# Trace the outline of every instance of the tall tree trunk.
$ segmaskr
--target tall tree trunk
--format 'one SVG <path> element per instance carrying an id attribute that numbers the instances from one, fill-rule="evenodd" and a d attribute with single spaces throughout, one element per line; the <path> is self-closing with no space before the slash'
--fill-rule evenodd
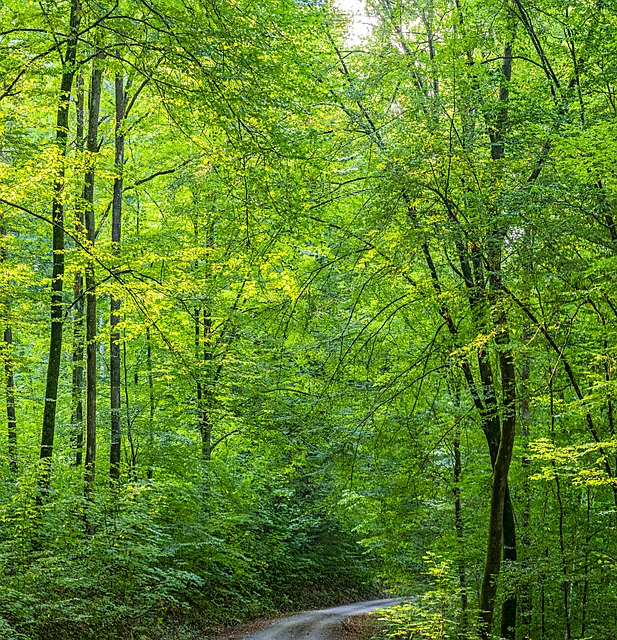
<path id="1" fill-rule="evenodd" d="M 122 359 L 124 375 L 125 407 L 126 409 L 126 429 L 130 450 L 130 477 L 136 482 L 138 477 L 137 468 L 137 455 L 138 449 L 135 443 L 133 435 L 133 421 L 131 417 L 129 389 L 129 379 L 127 361 L 127 347 L 126 330 L 124 330 L 124 337 L 122 345 L 123 349 L 123 355 Z M 135 374 L 135 382 L 137 385 L 137 374 Z"/>
<path id="2" fill-rule="evenodd" d="M 465 358 L 462 362 L 462 367 L 469 392 L 480 415 L 480 424 L 487 441 L 491 463 L 494 472 L 501 441 L 502 428 L 494 385 L 494 377 L 491 364 L 487 354 L 482 348 L 478 353 L 478 368 L 480 373 L 481 385 L 477 383 L 470 365 Z M 469 292 L 469 303 L 476 322 L 480 323 L 478 330 L 485 334 L 491 332 L 485 325 L 488 313 L 487 300 L 485 294 L 480 297 L 468 256 L 459 242 L 459 256 L 462 274 Z M 443 303 L 441 283 L 428 244 L 423 241 L 422 248 L 435 294 L 441 299 L 439 312 L 442 317 L 455 344 L 455 348 L 460 348 L 457 327 L 447 306 Z M 515 522 L 508 484 L 506 478 L 505 497 L 502 531 L 503 537 L 504 557 L 510 561 L 516 561 L 516 537 Z M 502 612 L 502 622 L 507 626 L 505 636 L 509 638 L 513 637 L 516 618 L 516 596 L 510 596 L 504 601 Z M 418 226 L 414 210 L 409 206 L 408 213 L 414 227 Z M 476 276 L 476 280 L 482 280 L 482 275 Z"/>
<path id="3" fill-rule="evenodd" d="M 110 304 L 110 376 L 111 432 L 110 465 L 110 477 L 112 482 L 118 482 L 120 475 L 121 439 L 121 374 L 120 333 L 117 327 L 120 321 L 121 301 L 112 294 Z M 119 256 L 121 238 L 123 177 L 125 141 L 123 129 L 126 105 L 126 99 L 123 76 L 116 73 L 115 82 L 115 173 L 113 188 L 112 217 L 112 250 L 115 256 Z"/>
<path id="4" fill-rule="evenodd" d="M 586 635 L 587 617 L 587 608 L 589 588 L 589 564 L 591 532 L 590 529 L 591 502 L 591 495 L 590 488 L 587 486 L 586 493 L 587 500 L 586 505 L 586 532 L 585 543 L 584 566 L 584 575 L 583 590 L 581 606 L 581 636 L 583 639 Z"/>
<path id="5" fill-rule="evenodd" d="M 96 287 L 94 261 L 90 258 L 86 267 L 86 442 L 85 475 L 87 492 L 93 487 L 95 478 L 97 425 L 96 414 L 97 400 L 96 396 L 97 354 L 96 331 L 97 310 Z M 100 66 L 100 55 L 96 56 L 92 72 L 89 99 L 87 150 L 89 155 L 88 162 L 88 169 L 85 176 L 84 190 L 85 222 L 88 243 L 90 248 L 94 247 L 95 239 L 94 191 L 95 173 L 95 155 L 98 151 L 98 132 L 102 77 L 102 70 Z"/>
<path id="6" fill-rule="evenodd" d="M 81 0 L 71 0 L 69 23 L 69 31 L 60 86 L 56 118 L 56 138 L 55 142 L 60 158 L 53 185 L 52 219 L 53 223 L 52 244 L 53 255 L 50 340 L 41 439 L 40 459 L 47 462 L 43 471 L 42 484 L 45 489 L 49 482 L 50 461 L 52 456 L 55 432 L 57 400 L 62 347 L 63 321 L 63 283 L 65 267 L 64 258 L 64 224 L 63 193 L 65 178 L 64 160 L 67 150 L 70 98 L 75 72 L 78 36 L 81 14 Z"/>
<path id="7" fill-rule="evenodd" d="M 541 589 L 540 597 L 541 599 L 541 640 L 546 640 L 547 635 L 546 630 L 546 602 L 545 583 L 545 579 L 543 576 L 540 581 Z M 548 560 L 549 554 L 549 550 L 547 546 L 545 549 L 545 556 Z"/>
<path id="8" fill-rule="evenodd" d="M 2 357 L 4 361 L 5 377 L 6 384 L 5 388 L 6 402 L 7 424 L 8 453 L 9 469 L 12 474 L 17 474 L 18 470 L 17 437 L 17 428 L 15 398 L 15 386 L 13 368 L 13 359 L 12 355 L 13 347 L 13 337 L 11 324 L 10 301 L 8 293 L 2 302 L 4 307 L 3 313 L 4 319 L 4 329 L 2 351 Z M 0 262 L 6 261 L 8 257 L 6 247 L 2 243 L 0 246 Z M 0 225 L 0 242 L 7 234 L 6 229 Z"/>
<path id="9" fill-rule="evenodd" d="M 194 334 L 195 354 L 197 363 L 199 363 L 200 358 L 201 334 L 201 308 L 197 307 L 194 310 Z M 203 406 L 203 387 L 202 380 L 203 374 L 198 367 L 197 373 L 196 390 L 197 403 L 196 407 L 198 424 L 201 433 L 201 418 Z"/>
<path id="10" fill-rule="evenodd" d="M 566 629 L 565 640 L 571 640 L 572 636 L 570 604 L 569 600 L 570 592 L 570 581 L 568 575 L 565 544 L 564 523 L 564 508 L 561 489 L 561 484 L 558 476 L 555 473 L 556 491 L 557 499 L 559 510 L 559 538 L 560 556 L 562 568 L 563 579 L 562 586 L 563 596 L 564 618 Z"/>
<path id="11" fill-rule="evenodd" d="M 481 349 L 478 360 L 482 385 L 478 385 L 470 365 L 465 357 L 462 362 L 463 372 L 476 409 L 480 412 L 482 428 L 487 438 L 492 459 L 495 483 L 492 491 L 486 578 L 483 601 L 491 608 L 482 614 L 486 637 L 490 634 L 496 590 L 496 580 L 501 564 L 501 549 L 503 544 L 505 557 L 510 560 L 516 560 L 515 521 L 513 515 L 507 480 L 513 442 L 516 417 L 513 413 L 515 393 L 515 372 L 511 357 L 505 344 L 500 356 L 500 367 L 502 374 L 502 389 L 513 397 L 504 394 L 503 422 L 500 417 L 489 358 Z M 479 333 L 488 335 L 492 332 L 485 330 L 490 309 L 485 299 L 484 256 L 477 245 L 470 253 L 467 248 L 466 231 L 454 242 L 460 261 L 460 275 L 467 287 L 471 313 Z M 504 136 L 508 121 L 509 84 L 512 67 L 512 49 L 509 41 L 505 44 L 502 68 L 502 82 L 499 95 L 499 107 L 495 121 L 488 123 L 491 145 L 491 158 L 497 162 L 505 156 Z M 439 300 L 439 311 L 457 348 L 459 342 L 458 329 L 447 306 L 443 301 L 441 284 L 428 244 L 425 240 L 422 247 L 435 293 Z M 515 638 L 516 596 L 505 599 L 502 617 L 507 638 Z M 380 149 L 386 147 L 383 139 L 363 105 L 359 103 L 364 129 Z M 414 207 L 405 187 L 401 194 L 407 206 L 408 215 L 415 228 L 419 228 Z M 460 226 L 457 212 L 449 205 L 447 194 L 443 194 L 447 215 L 453 227 Z M 330 38 L 340 63 L 341 71 L 353 87 L 353 82 L 343 57 Z M 502 243 L 505 236 L 496 228 L 495 233 Z M 508 332 L 505 328 L 500 339 L 505 342 Z M 495 552 L 496 543 L 500 549 Z"/>
<path id="12" fill-rule="evenodd" d="M 563 598 L 563 609 L 566 632 L 565 633 L 565 640 L 571 640 L 572 635 L 571 628 L 571 619 L 569 598 L 570 590 L 570 582 L 568 578 L 564 532 L 564 507 L 562 498 L 561 485 L 554 460 L 552 464 L 555 473 L 556 495 L 558 504 L 559 522 L 558 526 L 560 557 L 562 567 L 563 580 L 562 584 Z M 553 445 L 555 444 L 555 427 L 556 419 L 554 401 L 554 395 L 553 376 L 549 375 L 549 382 L 550 405 L 551 427 L 551 434 Z"/>
<path id="13" fill-rule="evenodd" d="M 72 358 L 73 362 L 72 383 L 72 410 L 71 421 L 73 436 L 74 462 L 76 466 L 81 466 L 83 459 L 83 446 L 84 434 L 83 411 L 84 337 L 84 312 L 83 277 L 81 273 L 75 274 L 74 289 L 73 320 L 73 351 Z"/>
<path id="14" fill-rule="evenodd" d="M 72 412 L 71 419 L 75 466 L 81 466 L 83 459 L 83 445 L 84 435 L 83 412 L 84 337 L 84 302 L 83 275 L 80 269 L 75 273 L 74 282 L 74 298 L 72 310 L 73 333 L 72 374 Z M 85 114 L 83 76 L 81 72 L 77 76 L 76 142 L 77 150 L 83 153 L 85 145 L 84 132 L 84 122 Z M 85 228 L 83 206 L 77 206 L 76 211 L 76 224 L 81 235 Z"/>
<path id="15" fill-rule="evenodd" d="M 516 525 L 509 487 L 507 482 L 505 499 L 503 523 L 503 559 L 514 567 L 518 559 L 516 533 Z M 515 590 L 507 595 L 502 606 L 502 613 L 500 634 L 502 638 L 514 640 L 516 633 L 517 598 Z"/>
<path id="16" fill-rule="evenodd" d="M 12 474 L 17 474 L 18 470 L 17 437 L 17 428 L 15 398 L 15 387 L 13 369 L 12 352 L 13 346 L 12 327 L 6 326 L 4 330 L 4 337 L 3 353 L 6 381 L 6 401 L 7 423 L 8 449 L 9 468 Z M 8 324 L 9 319 L 8 314 L 5 316 Z"/>
<path id="17" fill-rule="evenodd" d="M 454 458 L 454 486 L 453 490 L 454 498 L 455 522 L 455 527 L 459 550 L 460 554 L 464 548 L 464 528 L 461 499 L 461 487 L 460 487 L 462 468 L 460 446 L 460 433 L 457 429 L 453 440 Z M 466 570 L 464 558 L 460 557 L 458 565 L 459 579 L 459 585 L 461 592 L 461 630 L 460 637 L 464 638 L 467 631 L 467 613 L 468 605 L 467 582 Z"/>
<path id="18" fill-rule="evenodd" d="M 516 374 L 512 354 L 508 347 L 508 330 L 505 313 L 502 309 L 496 322 L 498 333 L 496 338 L 499 348 L 499 364 L 502 392 L 502 407 L 501 430 L 499 446 L 493 467 L 493 479 L 490 506 L 489 531 L 486 560 L 479 602 L 481 627 L 480 632 L 485 639 L 490 636 L 493 620 L 497 581 L 500 572 L 502 551 L 505 560 L 516 562 L 517 558 L 514 517 L 508 483 L 508 475 L 514 444 L 516 421 Z M 501 72 L 502 78 L 499 94 L 499 103 L 495 121 L 489 129 L 492 161 L 500 162 L 505 158 L 505 135 L 508 124 L 509 83 L 512 75 L 512 43 L 509 37 L 505 45 Z M 494 300 L 499 305 L 504 303 L 501 269 L 501 253 L 506 231 L 498 225 L 493 231 L 488 250 L 489 278 Z M 513 640 L 516 634 L 516 594 L 506 597 L 502 608 L 501 637 Z"/>
<path id="19" fill-rule="evenodd" d="M 212 449 L 212 426 L 210 418 L 210 414 L 212 391 L 208 385 L 204 390 L 203 397 L 203 401 L 200 414 L 200 432 L 202 440 L 202 459 L 208 461 L 211 459 Z M 212 358 L 211 341 L 212 335 L 212 318 L 207 310 L 203 309 L 203 339 L 204 343 L 203 360 L 205 367 L 205 376 L 207 380 L 212 378 L 212 373 L 210 369 Z"/>
<path id="20" fill-rule="evenodd" d="M 195 347 L 198 360 L 203 366 L 199 372 L 196 386 L 197 396 L 197 411 L 199 431 L 201 439 L 201 458 L 207 461 L 211 459 L 211 425 L 209 415 L 209 409 L 211 392 L 206 381 L 210 372 L 207 366 L 213 357 L 210 349 L 211 329 L 212 321 L 207 309 L 195 308 Z"/>
<path id="21" fill-rule="evenodd" d="M 497 582 L 500 570 L 504 535 L 504 514 L 508 484 L 507 479 L 514 443 L 516 420 L 516 403 L 515 370 L 512 356 L 503 343 L 499 355 L 499 360 L 502 383 L 503 405 L 502 433 L 498 452 L 494 467 L 490 506 L 489 533 L 485 566 L 479 602 L 481 625 L 481 638 L 489 639 L 492 628 Z M 505 343 L 507 328 L 503 328 L 502 339 Z"/>
<path id="22" fill-rule="evenodd" d="M 530 529 L 531 499 L 529 476 L 530 459 L 529 454 L 529 439 L 531 434 L 530 390 L 529 384 L 531 369 L 531 360 L 529 354 L 524 352 L 522 357 L 521 372 L 520 378 L 521 382 L 520 405 L 521 435 L 523 445 L 522 464 L 524 476 L 523 485 L 523 508 L 521 516 L 521 541 L 525 555 L 523 559 L 523 574 L 527 576 L 530 568 L 528 555 L 531 547 Z M 531 636 L 532 609 L 533 603 L 533 583 L 531 579 L 525 578 L 521 594 L 521 619 L 525 639 L 529 640 Z M 523 346 L 531 339 L 529 322 L 525 321 L 522 336 Z"/>
<path id="23" fill-rule="evenodd" d="M 151 335 L 150 327 L 146 326 L 147 357 L 148 385 L 149 393 L 149 417 L 148 442 L 149 458 L 147 474 L 148 479 L 152 479 L 153 475 L 153 465 L 152 461 L 154 442 L 154 432 L 153 434 L 154 425 L 155 405 L 154 390 Z"/>

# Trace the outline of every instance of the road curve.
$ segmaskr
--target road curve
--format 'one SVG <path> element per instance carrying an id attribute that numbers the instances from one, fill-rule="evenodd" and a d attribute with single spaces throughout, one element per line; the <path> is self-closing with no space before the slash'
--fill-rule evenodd
<path id="1" fill-rule="evenodd" d="M 305 612 L 277 620 L 267 628 L 256 633 L 246 636 L 243 640 L 333 640 L 336 636 L 336 627 L 347 618 L 364 614 L 399 603 L 400 599 L 384 599 L 372 601 L 363 602 L 321 610 Z"/>

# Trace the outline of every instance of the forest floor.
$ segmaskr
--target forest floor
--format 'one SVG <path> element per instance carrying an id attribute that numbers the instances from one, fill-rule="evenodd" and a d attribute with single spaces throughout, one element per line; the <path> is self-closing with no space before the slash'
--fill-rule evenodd
<path id="1" fill-rule="evenodd" d="M 376 617 L 368 614 L 363 615 L 350 618 L 340 624 L 337 632 L 337 636 L 336 640 L 372 640 L 379 632 L 381 628 L 379 621 Z"/>

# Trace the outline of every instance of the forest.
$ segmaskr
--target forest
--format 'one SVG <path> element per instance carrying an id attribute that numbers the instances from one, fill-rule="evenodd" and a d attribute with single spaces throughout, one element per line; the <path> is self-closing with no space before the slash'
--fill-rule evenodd
<path id="1" fill-rule="evenodd" d="M 617 1 L 600 0 L 366 0 L 366 32 L 355 35 L 344 5 L 325 0 L 0 0 L 0 637 L 7 640 L 184 640 L 209 637 L 220 625 L 390 593 L 409 598 L 382 615 L 380 637 L 395 640 L 613 640 L 617 634 L 617 370 L 617 94 Z"/>

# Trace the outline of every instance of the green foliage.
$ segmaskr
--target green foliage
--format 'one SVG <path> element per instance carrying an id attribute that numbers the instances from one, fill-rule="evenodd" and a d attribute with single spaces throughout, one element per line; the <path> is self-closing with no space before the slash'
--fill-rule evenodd
<path id="1" fill-rule="evenodd" d="M 469 625 L 474 623 L 470 611 L 461 611 L 461 588 L 456 586 L 456 579 L 453 574 L 451 564 L 440 557 L 430 553 L 423 557 L 426 567 L 426 592 L 409 601 L 381 611 L 377 614 L 384 625 L 385 637 L 394 640 L 443 640 L 463 637 L 474 640 L 480 636 Z"/>
<path id="2" fill-rule="evenodd" d="M 100 488 L 93 505 L 66 490 L 73 471 L 57 468 L 42 522 L 38 519 L 32 488 L 20 487 L 3 513 L 4 535 L 1 553 L 3 572 L 0 612 L 19 638 L 119 638 L 142 632 L 159 638 L 170 620 L 188 620 L 207 628 L 282 609 L 323 604 L 369 594 L 373 583 L 370 566 L 358 558 L 353 537 L 343 529 L 340 522 L 315 505 L 313 514 L 305 497 L 303 511 L 294 500 L 291 487 L 278 498 L 246 488 L 242 499 L 230 500 L 218 492 L 224 488 L 215 483 L 203 510 L 203 484 L 174 487 L 163 482 L 127 484 L 120 493 Z M 85 537 L 83 526 L 85 512 L 96 527 L 94 535 Z"/>
<path id="3" fill-rule="evenodd" d="M 518 555 L 500 566 L 493 633 L 497 634 L 501 606 L 518 597 L 519 637 L 608 639 L 614 637 L 617 483 L 614 361 L 617 355 L 615 138 L 617 55 L 614 2 L 540 0 L 536 3 L 481 1 L 368 2 L 375 28 L 358 47 L 345 39 L 346 19 L 330 3 L 160 0 L 82 3 L 66 154 L 55 144 L 61 78 L 65 75 L 71 1 L 33 3 L 8 0 L 0 4 L 0 399 L 6 416 L 15 395 L 15 430 L 3 417 L 0 450 L 0 636 L 18 639 L 162 637 L 170 621 L 207 628 L 268 613 L 372 596 L 384 583 L 416 598 L 384 614 L 389 638 L 475 638 L 478 593 L 482 590 L 493 471 L 489 450 L 515 412 L 518 432 L 507 477 L 518 532 Z M 52 203 L 64 213 L 63 346 L 50 481 L 38 460 L 50 330 Z M 85 489 L 77 406 L 86 399 L 79 378 L 84 268 L 93 263 L 97 303 L 97 455 L 95 481 Z M 110 298 L 120 303 L 122 461 L 120 479 L 109 481 Z M 84 152 L 90 74 L 95 66 L 104 73 L 97 152 Z M 93 169 L 96 243 L 88 242 L 82 227 L 84 172 Z M 112 191 L 123 173 L 121 241 L 111 240 Z M 117 123 L 115 84 L 121 79 L 130 112 Z M 517 398 L 509 406 L 504 362 L 511 359 Z M 116 141 L 125 136 L 125 163 L 116 163 Z"/>

